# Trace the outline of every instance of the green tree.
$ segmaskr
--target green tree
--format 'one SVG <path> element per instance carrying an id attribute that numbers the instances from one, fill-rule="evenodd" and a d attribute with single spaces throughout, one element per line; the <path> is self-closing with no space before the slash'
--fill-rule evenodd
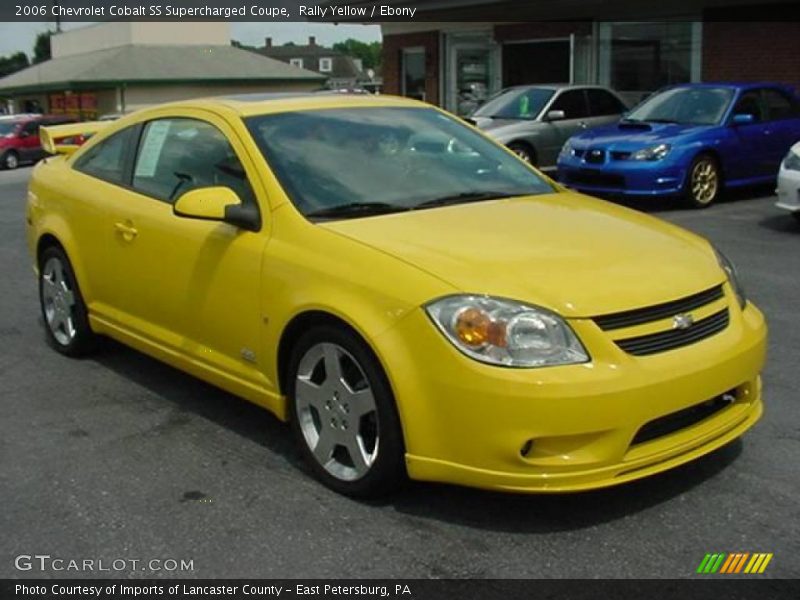
<path id="1" fill-rule="evenodd" d="M 29 66 L 29 60 L 27 55 L 23 52 L 17 52 L 17 53 L 7 56 L 0 57 L 0 77 L 4 77 L 13 73 L 21 70 Z"/>
<path id="2" fill-rule="evenodd" d="M 381 62 L 382 44 L 377 41 L 369 43 L 350 38 L 342 42 L 338 42 L 333 45 L 333 49 L 343 53 L 354 58 L 361 59 L 364 69 L 379 67 Z"/>
<path id="3" fill-rule="evenodd" d="M 47 31 L 41 32 L 37 35 L 33 50 L 33 63 L 36 64 L 43 62 L 51 58 L 51 43 L 50 39 L 52 35 L 52 31 Z"/>

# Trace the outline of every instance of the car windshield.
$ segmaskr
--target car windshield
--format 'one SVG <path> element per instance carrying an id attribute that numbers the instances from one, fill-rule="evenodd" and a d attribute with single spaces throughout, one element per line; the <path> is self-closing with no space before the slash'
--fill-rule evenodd
<path id="1" fill-rule="evenodd" d="M 729 88 L 687 88 L 671 88 L 647 99 L 630 113 L 626 119 L 628 121 L 674 123 L 694 125 L 711 125 L 718 124 L 723 117 L 733 97 L 733 90 Z"/>
<path id="2" fill-rule="evenodd" d="M 4 136 L 10 134 L 14 132 L 17 126 L 17 122 L 4 122 L 0 121 L 0 136 Z"/>
<path id="3" fill-rule="evenodd" d="M 531 120 L 536 118 L 550 99 L 554 94 L 554 90 L 546 88 L 510 88 L 500 92 L 475 111 L 472 117 L 484 117 L 508 119 Z"/>
<path id="4" fill-rule="evenodd" d="M 247 118 L 246 123 L 256 142 L 289 196 L 300 212 L 310 218 L 349 218 L 374 214 L 405 211 L 457 203 L 555 192 L 553 186 L 520 161 L 503 149 L 453 118 L 433 109 L 423 108 L 384 108 L 362 107 L 269 114 Z"/>

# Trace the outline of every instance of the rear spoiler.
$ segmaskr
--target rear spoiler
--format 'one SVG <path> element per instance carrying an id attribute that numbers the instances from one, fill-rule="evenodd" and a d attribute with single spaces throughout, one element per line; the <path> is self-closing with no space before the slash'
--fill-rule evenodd
<path id="1" fill-rule="evenodd" d="M 89 138 L 112 123 L 107 121 L 74 123 L 41 127 L 39 134 L 42 147 L 48 154 L 62 154 L 69 155 L 73 153 Z"/>

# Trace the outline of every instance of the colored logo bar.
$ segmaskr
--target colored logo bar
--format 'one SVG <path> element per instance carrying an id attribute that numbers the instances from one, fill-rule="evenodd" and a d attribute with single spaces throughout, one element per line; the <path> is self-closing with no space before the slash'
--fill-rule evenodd
<path id="1" fill-rule="evenodd" d="M 760 574 L 765 572 L 767 566 L 773 557 L 773 553 L 707 553 L 696 570 L 697 574 Z"/>

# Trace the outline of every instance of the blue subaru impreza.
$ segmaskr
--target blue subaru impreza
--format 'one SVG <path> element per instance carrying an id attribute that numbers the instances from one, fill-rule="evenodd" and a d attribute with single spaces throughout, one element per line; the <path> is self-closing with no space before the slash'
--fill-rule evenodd
<path id="1" fill-rule="evenodd" d="M 774 182 L 782 159 L 792 145 L 800 139 L 800 99 L 789 87 L 767 83 L 727 84 L 706 83 L 679 85 L 667 88 L 648 98 L 616 124 L 586 131 L 569 139 L 562 149 L 557 163 L 559 180 L 566 185 L 589 194 L 631 196 L 635 197 L 682 196 L 693 206 L 701 208 L 711 205 L 724 188 Z"/>

